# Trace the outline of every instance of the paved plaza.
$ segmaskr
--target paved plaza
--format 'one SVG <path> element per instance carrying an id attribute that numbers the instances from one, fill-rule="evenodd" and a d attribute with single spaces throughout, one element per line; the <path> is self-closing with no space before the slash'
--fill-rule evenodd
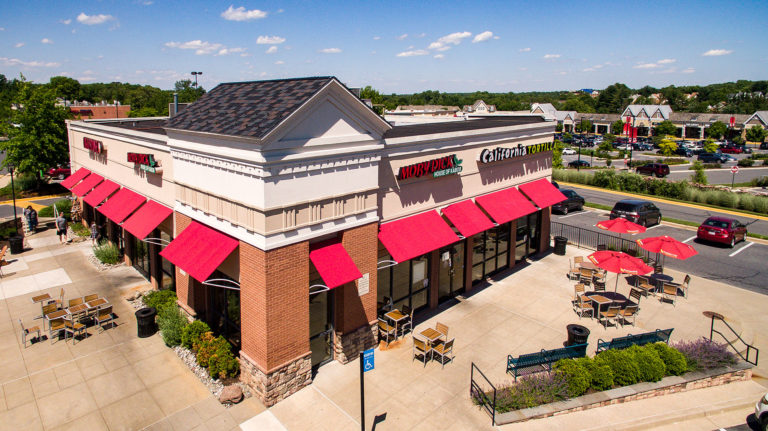
<path id="1" fill-rule="evenodd" d="M 132 268 L 122 266 L 100 273 L 88 260 L 89 242 L 61 245 L 50 230 L 33 236 L 28 240 L 29 250 L 9 257 L 0 286 L 0 430 L 133 430 L 137 429 L 166 430 L 359 430 L 359 367 L 357 361 L 344 365 L 334 362 L 321 367 L 312 384 L 267 410 L 253 397 L 232 408 L 223 408 L 157 335 L 144 339 L 137 338 L 134 311 L 122 297 L 135 289 L 149 288 L 145 280 Z M 567 337 L 565 325 L 579 323 L 591 329 L 589 355 L 593 355 L 597 340 L 661 328 L 673 328 L 672 341 L 693 339 L 709 335 L 710 321 L 701 314 L 706 310 L 718 311 L 750 342 L 765 352 L 768 345 L 765 329 L 768 325 L 768 297 L 693 276 L 688 299 L 680 297 L 675 306 L 652 297 L 642 299 L 636 327 L 604 328 L 591 318 L 579 319 L 572 310 L 573 283 L 565 277 L 571 257 L 590 253 L 568 246 L 567 256 L 550 255 L 497 276 L 495 280 L 417 320 L 416 333 L 439 322 L 449 325 L 449 338 L 455 338 L 455 360 L 441 368 L 440 363 L 412 361 L 412 336 L 375 351 L 375 370 L 366 374 L 366 429 L 397 430 L 441 429 L 446 430 L 492 429 L 489 416 L 469 402 L 470 364 L 474 362 L 495 384 L 511 382 L 505 371 L 506 357 L 561 346 Z M 496 428 L 503 429 L 630 429 L 639 427 L 664 429 L 713 428 L 744 423 L 753 403 L 766 389 L 767 366 L 764 360 L 752 380 L 708 389 L 633 402 Z M 96 292 L 114 304 L 118 326 L 101 332 L 90 326 L 88 338 L 78 342 L 46 340 L 22 347 L 18 317 L 27 325 L 41 325 L 39 305 L 31 303 L 31 297 L 45 292 L 57 297 L 61 288 L 65 288 L 65 299 Z M 623 276 L 619 281 L 618 291 L 627 295 L 629 287 Z M 608 284 L 612 289 L 615 275 L 609 273 Z M 685 274 L 670 272 L 678 280 Z"/>

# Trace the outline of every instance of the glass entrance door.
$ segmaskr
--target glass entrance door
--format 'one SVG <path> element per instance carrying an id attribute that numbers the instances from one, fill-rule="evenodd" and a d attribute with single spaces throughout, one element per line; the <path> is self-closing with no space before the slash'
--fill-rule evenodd
<path id="1" fill-rule="evenodd" d="M 311 359 L 312 367 L 315 368 L 331 360 L 333 356 L 332 351 L 333 321 L 333 297 L 334 293 L 331 291 L 323 291 L 318 293 L 311 293 L 309 298 L 310 326 L 310 339 Z"/>
<path id="2" fill-rule="evenodd" d="M 442 302 L 464 292 L 464 243 L 463 241 L 444 248 L 440 250 L 438 297 L 438 301 Z"/>
<path id="3" fill-rule="evenodd" d="M 528 222 L 528 215 L 517 219 L 516 227 L 515 258 L 515 262 L 520 262 L 526 258 L 528 254 L 529 235 Z"/>

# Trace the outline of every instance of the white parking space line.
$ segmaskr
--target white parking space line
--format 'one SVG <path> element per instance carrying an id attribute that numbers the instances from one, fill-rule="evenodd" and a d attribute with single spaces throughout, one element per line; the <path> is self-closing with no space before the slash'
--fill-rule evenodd
<path id="1" fill-rule="evenodd" d="M 697 236 L 693 236 L 681 242 L 686 243 L 696 238 L 697 238 Z"/>
<path id="2" fill-rule="evenodd" d="M 660 223 L 652 227 L 646 229 L 646 231 L 654 229 L 662 226 L 662 224 Z"/>
<path id="3" fill-rule="evenodd" d="M 558 219 L 562 219 L 574 216 L 576 215 L 585 214 L 584 212 L 575 212 L 577 213 L 568 214 L 570 215 L 559 216 Z"/>
<path id="4" fill-rule="evenodd" d="M 737 254 L 756 243 L 752 242 L 748 242 L 748 243 L 739 249 L 730 254 L 729 253 L 729 257 L 735 256 Z"/>

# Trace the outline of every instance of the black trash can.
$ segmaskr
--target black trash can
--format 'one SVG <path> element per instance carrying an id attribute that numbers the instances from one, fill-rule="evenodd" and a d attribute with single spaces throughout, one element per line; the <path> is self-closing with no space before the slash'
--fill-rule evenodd
<path id="1" fill-rule="evenodd" d="M 587 343 L 590 333 L 589 329 L 581 325 L 573 324 L 567 325 L 568 338 L 566 346 L 570 346 L 576 344 L 582 344 Z"/>
<path id="2" fill-rule="evenodd" d="M 565 255 L 566 249 L 566 245 L 568 240 L 566 237 L 560 236 L 556 236 L 554 239 L 555 243 L 554 248 L 554 254 L 559 255 Z"/>
<path id="3" fill-rule="evenodd" d="M 14 235 L 16 236 L 11 236 L 9 239 L 9 244 L 10 250 L 12 254 L 19 254 L 23 252 L 23 237 L 18 235 Z"/>
<path id="4" fill-rule="evenodd" d="M 157 330 L 157 327 L 155 321 L 155 317 L 157 313 L 155 307 L 145 307 L 136 311 L 135 314 L 137 321 L 137 330 L 139 338 L 145 338 L 154 335 Z"/>

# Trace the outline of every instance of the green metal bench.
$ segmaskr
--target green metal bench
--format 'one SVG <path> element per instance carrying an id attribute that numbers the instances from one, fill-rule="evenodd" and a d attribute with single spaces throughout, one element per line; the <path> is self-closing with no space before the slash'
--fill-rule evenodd
<path id="1" fill-rule="evenodd" d="M 536 353 L 525 354 L 515 357 L 508 355 L 507 367 L 506 372 L 512 374 L 516 382 L 517 377 L 542 371 L 551 372 L 552 364 L 561 359 L 566 359 L 582 357 L 586 356 L 587 343 L 549 350 L 542 350 Z"/>
<path id="2" fill-rule="evenodd" d="M 614 338 L 610 341 L 598 340 L 597 352 L 609 349 L 624 349 L 636 345 L 640 346 L 643 345 L 658 342 L 668 343 L 670 337 L 673 330 L 673 328 L 662 330 L 658 329 L 652 332 L 634 335 L 630 334 L 626 336 Z"/>

